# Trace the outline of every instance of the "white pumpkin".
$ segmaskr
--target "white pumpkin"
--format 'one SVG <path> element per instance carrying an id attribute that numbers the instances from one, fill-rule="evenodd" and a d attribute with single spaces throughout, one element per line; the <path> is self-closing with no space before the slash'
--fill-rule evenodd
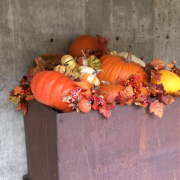
<path id="1" fill-rule="evenodd" d="M 80 74 L 88 73 L 89 74 L 96 76 L 96 72 L 93 68 L 84 66 L 80 66 L 81 68 Z"/>
<path id="2" fill-rule="evenodd" d="M 145 67 L 145 65 L 144 61 L 143 61 L 139 58 L 134 55 L 131 54 L 132 61 L 133 61 L 139 64 L 144 67 Z M 118 56 L 122 57 L 127 58 L 128 54 L 127 52 L 119 52 L 121 53 L 117 53 L 117 57 Z"/>

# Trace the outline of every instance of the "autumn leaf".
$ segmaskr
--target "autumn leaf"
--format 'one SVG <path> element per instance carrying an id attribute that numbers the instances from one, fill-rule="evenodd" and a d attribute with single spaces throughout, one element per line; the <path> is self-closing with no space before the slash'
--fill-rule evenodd
<path id="1" fill-rule="evenodd" d="M 6 101 L 6 103 L 10 101 L 8 98 Z"/>
<path id="2" fill-rule="evenodd" d="M 96 35 L 99 47 L 97 48 L 102 49 L 106 49 L 108 44 L 108 41 L 104 38 L 99 35 Z"/>
<path id="3" fill-rule="evenodd" d="M 139 98 L 134 100 L 136 106 L 137 105 L 138 105 L 145 108 L 146 107 L 152 102 L 146 97 L 148 96 L 143 95 L 142 94 Z"/>
<path id="4" fill-rule="evenodd" d="M 159 60 L 158 58 L 156 59 L 154 59 L 151 63 L 151 64 L 154 68 L 154 69 L 158 71 L 158 70 L 162 69 L 166 69 L 165 65 L 166 63 L 166 61 Z"/>
<path id="5" fill-rule="evenodd" d="M 14 96 L 14 97 L 11 98 L 11 102 L 15 104 L 15 105 L 19 103 L 20 102 L 20 98 Z"/>
<path id="6" fill-rule="evenodd" d="M 157 95 L 157 99 L 163 103 L 167 105 L 168 105 L 174 102 L 175 99 L 170 95 L 158 94 Z"/>
<path id="7" fill-rule="evenodd" d="M 167 91 L 164 90 L 164 87 L 162 83 L 158 85 L 156 84 L 149 83 L 147 88 L 149 92 L 155 96 L 157 96 L 155 95 L 159 93 L 163 94 Z"/>
<path id="8" fill-rule="evenodd" d="M 133 101 L 133 95 L 134 95 L 132 86 L 130 85 L 128 85 L 125 89 L 119 92 L 119 96 L 116 97 L 116 101 L 120 102 L 120 105 L 123 106 L 126 104 L 130 105 Z"/>
<path id="9" fill-rule="evenodd" d="M 174 60 L 171 62 L 175 65 L 177 61 L 178 60 Z"/>
<path id="10" fill-rule="evenodd" d="M 65 95 L 67 96 L 61 97 L 62 102 L 65 102 L 70 103 L 70 99 L 71 101 L 72 99 L 71 95 Z"/>
<path id="11" fill-rule="evenodd" d="M 27 95 L 25 99 L 28 101 L 34 99 L 34 95 Z"/>
<path id="12" fill-rule="evenodd" d="M 180 91 L 178 92 L 172 93 L 171 95 L 176 97 L 180 97 Z"/>
<path id="13" fill-rule="evenodd" d="M 26 115 L 27 114 L 28 106 L 26 101 L 24 100 L 26 99 L 21 99 L 21 100 L 17 107 L 17 112 L 21 111 L 22 109 L 23 111 L 23 115 Z"/>
<path id="14" fill-rule="evenodd" d="M 155 101 L 151 103 L 149 107 L 150 113 L 153 113 L 159 117 L 162 118 L 163 114 L 163 112 L 164 104 L 163 103 L 159 103 L 158 99 L 157 101 L 156 99 Z"/>
<path id="15" fill-rule="evenodd" d="M 82 94 L 86 96 L 87 97 L 91 96 L 92 94 L 92 90 L 91 92 L 92 85 L 85 81 L 81 81 L 79 82 L 75 82 L 76 84 L 77 85 L 82 88 L 81 93 Z"/>
<path id="16" fill-rule="evenodd" d="M 21 87 L 17 85 L 14 89 L 14 95 L 22 94 L 21 93 L 22 89 L 23 91 L 22 87 Z"/>
<path id="17" fill-rule="evenodd" d="M 173 66 L 170 62 L 168 65 L 167 63 L 167 67 L 170 67 L 168 68 L 173 69 L 174 65 Z"/>
<path id="18" fill-rule="evenodd" d="M 151 72 L 151 78 L 152 78 L 160 82 L 161 80 L 161 78 L 162 74 L 157 71 L 156 71 L 152 69 Z"/>
<path id="19" fill-rule="evenodd" d="M 107 119 L 111 116 L 111 105 L 105 104 L 100 110 L 99 108 L 99 112 Z"/>

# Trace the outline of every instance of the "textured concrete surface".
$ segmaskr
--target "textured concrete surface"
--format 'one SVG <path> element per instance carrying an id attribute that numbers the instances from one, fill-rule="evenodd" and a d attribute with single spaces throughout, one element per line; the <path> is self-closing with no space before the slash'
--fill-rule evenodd
<path id="1" fill-rule="evenodd" d="M 22 113 L 16 113 L 16 107 L 10 103 L 5 103 L 10 90 L 19 83 L 23 75 L 27 73 L 29 68 L 35 57 L 48 53 L 67 53 L 69 46 L 74 39 L 82 34 L 101 35 L 109 39 L 109 44 L 108 48 L 111 50 L 124 51 L 130 51 L 139 57 L 143 57 L 146 62 L 150 61 L 154 58 L 158 58 L 170 62 L 177 58 L 179 66 L 180 53 L 179 55 L 180 37 L 180 22 L 179 13 L 180 4 L 179 0 L 153 0 L 149 1 L 139 0 L 97 0 L 78 0 L 74 1 L 68 0 L 56 0 L 52 1 L 48 0 L 30 0 L 0 0 L 0 92 L 0 180 L 19 180 L 23 175 L 27 173 L 26 156 L 24 133 L 23 117 Z M 50 39 L 54 40 L 51 43 Z"/>

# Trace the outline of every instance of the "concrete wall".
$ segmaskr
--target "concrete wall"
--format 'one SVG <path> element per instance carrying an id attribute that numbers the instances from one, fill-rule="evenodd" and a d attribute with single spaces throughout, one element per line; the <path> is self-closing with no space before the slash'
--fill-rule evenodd
<path id="1" fill-rule="evenodd" d="M 180 59 L 179 49 L 180 43 L 180 20 L 179 16 L 180 0 L 153 0 L 149 1 L 139 0 L 78 0 L 74 1 L 70 0 L 52 0 L 0 0 L 0 93 L 0 180 L 19 180 L 23 175 L 27 173 L 26 155 L 24 135 L 23 116 L 21 112 L 19 113 L 16 112 L 16 107 L 10 103 L 5 103 L 9 93 L 19 82 L 23 76 L 27 73 L 29 68 L 35 57 L 48 53 L 67 53 L 71 42 L 77 37 L 83 34 L 100 35 L 110 39 L 108 48 L 111 50 L 124 51 L 130 51 L 139 57 L 143 57 L 146 62 L 150 62 L 153 58 L 157 58 L 170 62 L 175 59 Z M 53 42 L 49 41 L 53 38 Z"/>

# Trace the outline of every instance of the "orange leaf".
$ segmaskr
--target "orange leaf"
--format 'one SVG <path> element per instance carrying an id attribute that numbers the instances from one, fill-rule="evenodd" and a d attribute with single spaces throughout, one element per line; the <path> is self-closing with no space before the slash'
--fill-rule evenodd
<path id="1" fill-rule="evenodd" d="M 151 103 L 149 107 L 150 113 L 153 113 L 154 111 L 154 114 L 161 118 L 162 118 L 163 114 L 164 103 L 163 105 L 163 103 L 159 103 L 158 99 L 157 101 L 156 99 L 155 101 Z"/>
<path id="2" fill-rule="evenodd" d="M 82 82 L 75 82 L 77 85 L 83 89 L 87 90 L 92 88 L 91 84 L 89 84 L 89 83 L 85 81 L 80 81 Z"/>
<path id="3" fill-rule="evenodd" d="M 124 106 L 126 104 L 130 105 L 133 101 L 133 95 L 134 95 L 132 86 L 130 85 L 128 85 L 124 90 L 120 91 L 120 95 L 116 98 L 121 99 L 119 101 L 121 106 Z"/>
<path id="4" fill-rule="evenodd" d="M 103 115 L 107 120 L 111 115 L 111 106 L 106 104 L 107 105 L 104 105 L 101 109 L 100 107 L 99 112 L 103 114 Z"/>
<path id="5" fill-rule="evenodd" d="M 34 95 L 27 95 L 27 97 L 25 99 L 28 101 L 34 99 Z"/>
<path id="6" fill-rule="evenodd" d="M 22 89 L 23 91 L 22 87 L 21 87 L 17 85 L 14 89 L 14 95 L 22 94 L 21 93 Z"/>

